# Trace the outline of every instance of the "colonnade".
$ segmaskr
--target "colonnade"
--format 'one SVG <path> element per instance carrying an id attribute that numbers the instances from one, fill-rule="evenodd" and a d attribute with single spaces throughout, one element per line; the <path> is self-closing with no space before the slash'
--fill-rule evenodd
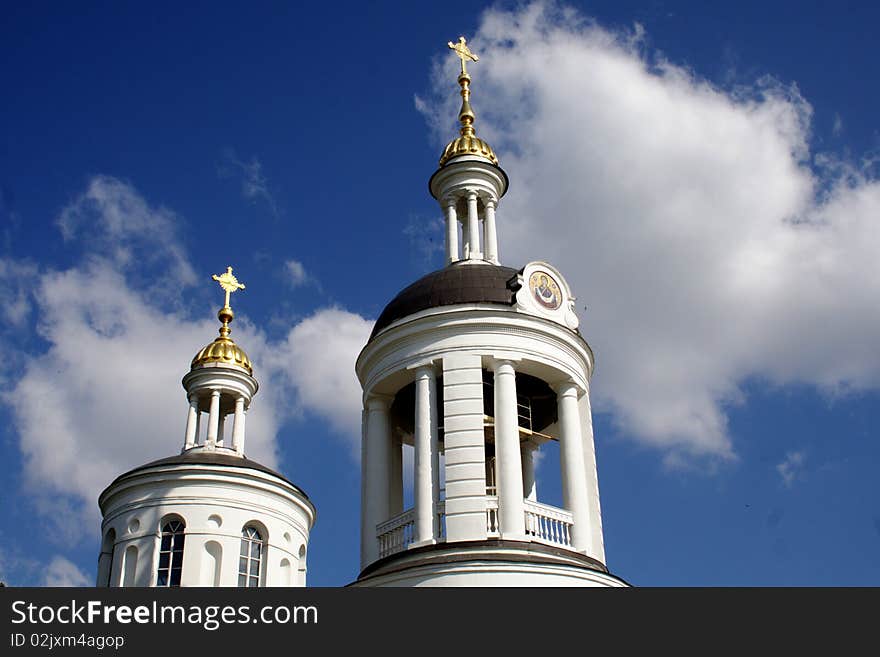
<path id="1" fill-rule="evenodd" d="M 527 540 L 526 509 L 528 501 L 537 502 L 534 452 L 537 445 L 529 440 L 522 441 L 517 410 L 516 362 L 499 358 L 492 363 L 494 382 L 494 433 L 499 535 L 502 539 Z M 366 566 L 381 557 L 376 527 L 401 512 L 402 495 L 399 489 L 400 473 L 395 471 L 395 451 L 399 463 L 400 444 L 394 442 L 390 412 L 393 396 L 370 394 L 365 399 L 362 454 L 362 565 Z M 412 531 L 410 547 L 428 545 L 443 540 L 440 524 L 440 476 L 438 426 L 447 426 L 437 402 L 437 370 L 430 364 L 416 367 L 413 372 L 415 391 L 414 417 L 413 508 L 405 513 L 412 513 Z M 563 506 L 572 516 L 570 549 L 585 553 L 590 543 L 590 503 L 585 462 L 585 437 L 577 402 L 582 390 L 573 380 L 566 380 L 552 386 L 557 396 L 557 403 Z M 450 468 L 457 466 L 446 463 L 447 480 L 451 479 Z M 486 536 L 485 530 L 482 535 L 470 537 L 476 541 Z M 467 536 L 460 536 L 455 540 L 468 540 Z"/>
<path id="2" fill-rule="evenodd" d="M 442 204 L 445 210 L 446 226 L 446 247 L 447 265 L 460 260 L 476 260 L 483 259 L 495 264 L 499 263 L 495 216 L 496 200 L 488 196 L 482 196 L 474 189 L 465 189 L 463 195 L 450 195 L 444 198 Z M 467 215 L 462 220 L 462 250 L 459 254 L 457 205 L 462 197 L 466 200 Z M 481 217 L 479 211 L 479 201 L 483 202 L 483 212 Z M 479 224 L 481 220 L 483 224 L 481 232 Z M 482 231 L 482 249 L 480 237 Z"/>
<path id="3" fill-rule="evenodd" d="M 210 396 L 207 427 L 203 445 L 208 448 L 224 447 L 225 423 L 226 414 L 221 412 L 221 401 L 222 391 L 218 389 L 209 390 Z M 200 409 L 201 403 L 198 394 L 194 392 L 189 395 L 189 406 L 185 434 L 184 451 L 197 445 L 201 435 L 201 425 L 202 413 Z M 246 398 L 242 395 L 236 395 L 235 400 L 231 446 L 236 453 L 243 454 L 244 448 L 246 413 Z"/>

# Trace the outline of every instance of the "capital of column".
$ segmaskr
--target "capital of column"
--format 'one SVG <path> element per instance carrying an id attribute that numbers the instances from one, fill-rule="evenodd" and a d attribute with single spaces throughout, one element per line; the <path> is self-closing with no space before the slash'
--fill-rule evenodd
<path id="1" fill-rule="evenodd" d="M 418 376 L 419 371 L 423 370 L 435 373 L 437 372 L 437 361 L 433 360 L 425 360 L 418 362 L 414 364 L 408 365 L 406 369 L 415 372 Z"/>
<path id="2" fill-rule="evenodd" d="M 490 364 L 494 373 L 508 373 L 508 371 L 515 373 L 515 362 L 513 359 L 501 358 L 495 358 L 490 361 Z"/>
<path id="3" fill-rule="evenodd" d="M 370 394 L 366 399 L 365 406 L 368 411 L 381 411 L 388 410 L 393 400 L 393 396 L 381 394 Z"/>
<path id="4" fill-rule="evenodd" d="M 575 381 L 571 380 L 564 381 L 551 384 L 551 387 L 559 397 L 567 397 L 572 396 L 576 398 L 580 396 L 582 389 Z"/>
<path id="5" fill-rule="evenodd" d="M 427 364 L 416 367 L 414 374 L 414 378 L 417 380 L 425 378 L 434 378 L 437 373 L 436 367 L 432 364 Z"/>

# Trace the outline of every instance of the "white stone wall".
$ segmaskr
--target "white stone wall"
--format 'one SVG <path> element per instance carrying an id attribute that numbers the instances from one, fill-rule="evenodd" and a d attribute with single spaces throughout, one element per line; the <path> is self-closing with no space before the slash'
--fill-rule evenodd
<path id="1" fill-rule="evenodd" d="M 374 587 L 629 587 L 628 583 L 610 574 L 587 567 L 573 559 L 567 559 L 562 555 L 538 560 L 526 550 L 513 547 L 474 546 L 458 549 L 453 546 L 443 551 L 442 557 L 427 562 L 429 555 L 406 556 L 386 572 L 380 571 L 370 575 L 353 586 Z"/>
<path id="2" fill-rule="evenodd" d="M 412 380 L 413 374 L 408 370 L 424 362 L 436 361 L 450 354 L 469 353 L 498 359 L 511 358 L 520 362 L 517 371 L 525 371 L 551 383 L 570 378 L 582 389 L 586 389 L 593 363 L 593 356 L 588 346 L 568 329 L 552 321 L 524 314 L 498 305 L 478 304 L 464 304 L 422 311 L 396 322 L 381 332 L 364 348 L 358 358 L 356 369 L 365 394 L 393 394 Z"/>
<path id="3" fill-rule="evenodd" d="M 175 465 L 145 470 L 114 484 L 102 494 L 100 502 L 103 514 L 102 538 L 113 530 L 115 538 L 109 584 L 113 586 L 156 586 L 162 523 L 170 518 L 181 518 L 186 524 L 181 586 L 237 586 L 242 529 L 246 525 L 257 526 L 264 541 L 261 586 L 304 586 L 309 532 L 314 522 L 314 508 L 301 493 L 276 477 L 252 469 L 205 465 Z"/>
<path id="4" fill-rule="evenodd" d="M 451 542 L 486 538 L 485 457 L 483 418 L 483 391 L 481 358 L 477 355 L 453 354 L 443 358 L 444 406 L 443 412 L 445 433 L 446 541 Z"/>
<path id="5" fill-rule="evenodd" d="M 603 573 L 576 568 L 542 564 L 530 564 L 512 560 L 507 563 L 489 563 L 445 564 L 402 571 L 371 580 L 365 584 L 371 587 L 623 587 L 627 586 L 624 582 Z"/>

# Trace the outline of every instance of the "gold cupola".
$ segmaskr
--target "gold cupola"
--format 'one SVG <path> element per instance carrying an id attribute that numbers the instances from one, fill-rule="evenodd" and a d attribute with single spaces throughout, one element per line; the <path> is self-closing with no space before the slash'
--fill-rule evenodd
<path id="1" fill-rule="evenodd" d="M 473 126 L 475 117 L 469 101 L 470 95 L 469 83 L 471 79 L 466 70 L 466 60 L 477 62 L 479 58 L 467 47 L 465 38 L 461 36 L 457 44 L 449 41 L 448 45 L 461 60 L 461 71 L 458 80 L 461 90 L 462 103 L 459 115 L 460 129 L 460 136 L 451 141 L 446 147 L 439 161 L 439 166 L 443 167 L 452 158 L 468 155 L 483 157 L 498 166 L 498 159 L 492 147 L 485 141 L 477 137 Z"/>
<path id="2" fill-rule="evenodd" d="M 246 370 L 249 375 L 253 375 L 253 370 L 251 362 L 246 352 L 229 337 L 231 332 L 229 325 L 235 317 L 230 304 L 230 294 L 237 290 L 246 288 L 244 284 L 240 283 L 232 273 L 231 265 L 224 274 L 212 276 L 213 280 L 217 281 L 226 293 L 224 307 L 219 310 L 218 318 L 222 323 L 218 337 L 199 351 L 192 360 L 191 371 L 210 364 L 220 364 L 237 366 Z"/>

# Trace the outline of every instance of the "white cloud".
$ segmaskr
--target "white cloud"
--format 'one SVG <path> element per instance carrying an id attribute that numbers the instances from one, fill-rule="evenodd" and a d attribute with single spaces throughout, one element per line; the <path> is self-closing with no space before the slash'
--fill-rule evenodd
<path id="1" fill-rule="evenodd" d="M 288 334 L 286 340 L 278 349 L 274 363 L 278 377 L 283 377 L 287 384 L 296 390 L 298 399 L 303 406 L 327 419 L 334 430 L 350 439 L 354 454 L 359 449 L 361 412 L 361 389 L 354 370 L 355 359 L 368 339 L 374 322 L 339 308 L 324 309 L 301 321 Z"/>
<path id="2" fill-rule="evenodd" d="M 789 451 L 782 462 L 776 465 L 776 469 L 782 479 L 784 485 L 789 488 L 793 485 L 794 481 L 802 475 L 805 461 L 805 453 L 802 451 Z"/>
<path id="3" fill-rule="evenodd" d="M 155 210 L 130 186 L 105 176 L 90 182 L 89 191 L 63 212 L 61 224 L 70 240 L 91 234 L 79 225 L 85 215 L 80 211 L 95 189 L 118 191 L 126 202 L 88 200 L 91 225 L 109 227 L 100 243 L 85 238 L 83 263 L 63 271 L 45 270 L 34 273 L 33 313 L 40 336 L 49 347 L 38 354 L 18 353 L 23 373 L 0 398 L 10 406 L 24 464 L 24 484 L 38 511 L 46 517 L 65 540 L 75 540 L 92 531 L 98 522 L 97 495 L 118 474 L 151 460 L 174 454 L 182 445 L 187 403 L 180 382 L 194 354 L 217 335 L 218 324 L 209 308 L 195 321 L 179 310 L 181 285 L 169 286 L 159 303 L 152 284 L 142 284 L 152 271 L 129 266 L 128 260 L 109 256 L 128 244 L 140 249 L 128 232 L 134 224 L 147 235 L 167 229 L 166 238 L 174 235 L 173 215 L 164 209 Z M 271 342 L 243 316 L 233 323 L 233 337 L 250 354 L 261 389 L 249 411 L 246 454 L 270 467 L 278 467 L 277 433 L 282 423 L 297 413 L 315 412 L 353 441 L 359 437 L 360 396 L 353 370 L 354 358 L 368 337 L 372 322 L 333 307 L 321 310 L 293 327 L 283 341 Z M 192 272 L 181 243 L 169 238 L 153 243 L 155 262 L 179 259 L 178 276 Z"/>
<path id="4" fill-rule="evenodd" d="M 294 288 L 304 285 L 310 280 L 310 276 L 307 273 L 302 263 L 294 259 L 290 259 L 285 262 L 286 281 Z"/>
<path id="5" fill-rule="evenodd" d="M 46 569 L 42 585 L 50 587 L 84 587 L 93 585 L 94 581 L 83 573 L 76 565 L 63 556 L 57 555 L 51 560 Z"/>
<path id="6" fill-rule="evenodd" d="M 445 239 L 444 230 L 445 222 L 439 215 L 431 218 L 419 217 L 411 217 L 402 232 L 410 242 L 412 258 L 421 266 L 430 266 L 438 253 L 445 253 Z"/>
<path id="7" fill-rule="evenodd" d="M 777 385 L 800 382 L 837 392 L 880 385 L 880 303 L 880 183 L 847 163 L 814 169 L 809 145 L 812 108 L 795 87 L 764 78 L 730 91 L 716 87 L 687 68 L 651 54 L 640 33 L 613 33 L 558 5 L 537 3 L 515 11 L 487 10 L 471 44 L 482 59 L 473 68 L 472 96 L 477 132 L 495 147 L 512 184 L 497 213 L 502 260 L 511 266 L 543 258 L 561 267 L 578 296 L 582 332 L 596 351 L 595 409 L 609 413 L 628 436 L 662 449 L 672 464 L 699 455 L 732 459 L 736 453 L 727 427 L 726 404 L 743 402 L 742 383 L 750 377 Z M 442 145 L 454 134 L 449 118 L 457 115 L 456 58 L 446 56 L 435 72 L 432 98 L 419 100 Z"/>
<path id="8" fill-rule="evenodd" d="M 133 273 L 132 280 L 141 289 L 148 288 L 153 292 L 171 293 L 181 285 L 191 285 L 195 280 L 195 274 L 180 243 L 177 228 L 181 220 L 175 213 L 165 207 L 153 207 L 128 183 L 113 177 L 100 175 L 91 179 L 85 192 L 63 209 L 57 223 L 66 241 L 78 240 L 87 245 L 89 257 L 109 260 L 120 271 Z M 160 276 L 146 277 L 138 273 L 151 266 L 167 267 Z"/>
<path id="9" fill-rule="evenodd" d="M 10 324 L 12 329 L 21 329 L 26 325 L 32 310 L 32 302 L 28 294 L 37 276 L 37 268 L 35 264 L 30 262 L 21 262 L 0 257 L 0 280 L 4 281 L 4 285 L 0 285 L 0 305 L 3 309 L 5 323 Z"/>
<path id="10" fill-rule="evenodd" d="M 276 218 L 281 214 L 274 195 L 270 191 L 268 181 L 263 171 L 261 162 L 255 155 L 248 161 L 239 159 L 234 149 L 226 149 L 223 153 L 223 159 L 218 169 L 218 174 L 225 178 L 234 176 L 239 178 L 241 186 L 241 192 L 243 197 L 248 200 L 254 202 L 261 200 L 265 202 L 270 211 Z"/>
<path id="11" fill-rule="evenodd" d="M 31 556 L 29 551 L 23 554 L 21 546 L 14 544 L 13 536 L 0 532 L 0 572 L 0 582 L 8 586 L 26 586 L 41 569 L 42 564 Z"/>

